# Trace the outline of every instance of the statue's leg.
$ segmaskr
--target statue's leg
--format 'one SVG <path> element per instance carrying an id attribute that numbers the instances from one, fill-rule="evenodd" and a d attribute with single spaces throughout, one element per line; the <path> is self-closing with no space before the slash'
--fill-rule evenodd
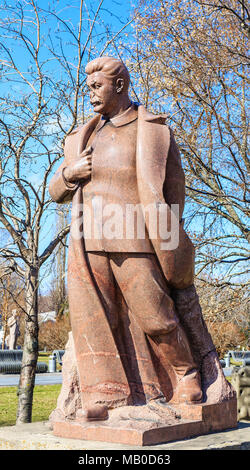
<path id="1" fill-rule="evenodd" d="M 202 395 L 200 384 L 200 377 L 193 359 L 186 335 L 179 322 L 173 301 L 170 296 L 168 287 L 154 255 L 148 254 L 124 254 L 120 253 L 111 255 L 111 266 L 116 279 L 125 299 L 129 309 L 135 317 L 142 329 L 149 337 L 155 354 L 164 365 L 166 358 L 174 370 L 176 380 L 174 386 L 173 400 L 177 401 L 200 402 Z"/>
<path id="2" fill-rule="evenodd" d="M 173 390 L 173 395 L 170 401 L 172 403 L 180 403 L 184 402 L 189 403 L 200 403 L 202 399 L 201 381 L 199 372 L 193 358 L 186 334 L 180 324 L 178 322 L 172 331 L 167 331 L 164 333 L 152 335 L 151 338 L 152 345 L 160 360 L 168 359 L 172 366 L 176 375 L 176 381 Z"/>
<path id="3" fill-rule="evenodd" d="M 69 302 L 71 323 L 80 385 L 82 408 L 87 408 L 91 414 L 92 418 L 98 419 L 95 405 L 105 406 L 109 408 L 130 404 L 130 390 L 116 343 L 113 336 L 113 330 L 116 325 L 117 312 L 114 308 L 114 287 L 112 283 L 112 274 L 109 267 L 109 261 L 106 256 L 93 253 L 85 254 L 81 251 L 71 247 L 69 252 L 68 275 Z M 105 294 L 109 291 L 109 297 Z"/>

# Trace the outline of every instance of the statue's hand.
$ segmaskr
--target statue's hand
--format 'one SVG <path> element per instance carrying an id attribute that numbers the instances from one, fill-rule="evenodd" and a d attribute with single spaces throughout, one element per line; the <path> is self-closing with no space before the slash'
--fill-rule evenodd
<path id="1" fill-rule="evenodd" d="M 64 170 L 64 175 L 65 179 L 69 182 L 76 182 L 80 180 L 85 179 L 90 176 L 91 172 L 92 164 L 92 151 L 93 151 L 92 147 L 89 147 L 83 151 L 80 155 L 78 160 L 70 163 Z"/>

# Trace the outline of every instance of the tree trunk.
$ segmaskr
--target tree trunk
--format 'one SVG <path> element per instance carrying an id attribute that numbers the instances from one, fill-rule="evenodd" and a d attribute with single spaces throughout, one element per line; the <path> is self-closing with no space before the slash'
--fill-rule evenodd
<path id="1" fill-rule="evenodd" d="M 29 423 L 32 419 L 33 388 L 34 390 L 36 368 L 38 356 L 38 269 L 33 267 L 33 268 L 28 267 L 26 274 L 26 309 L 25 328 L 22 365 L 18 390 L 18 404 L 16 424 Z"/>
<path id="2" fill-rule="evenodd" d="M 59 318 L 63 315 L 65 308 L 65 302 L 66 292 L 65 281 L 66 259 L 66 246 L 65 242 L 61 242 L 58 247 L 57 253 L 56 268 L 56 296 L 55 294 L 56 300 L 56 313 Z M 57 225 L 57 231 L 59 232 L 68 225 L 69 221 L 69 211 L 67 207 L 67 210 L 62 211 L 61 208 L 58 212 Z"/>

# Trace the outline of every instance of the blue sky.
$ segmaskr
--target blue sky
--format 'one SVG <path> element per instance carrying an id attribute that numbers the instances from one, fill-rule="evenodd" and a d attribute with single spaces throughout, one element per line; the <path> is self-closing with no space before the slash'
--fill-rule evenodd
<path id="1" fill-rule="evenodd" d="M 77 47 L 73 44 L 74 39 L 67 27 L 71 27 L 76 36 L 78 32 L 80 0 L 69 1 L 65 0 L 51 2 L 42 0 L 37 2 L 38 7 L 42 9 L 41 13 L 44 19 L 41 23 L 41 49 L 39 53 L 39 60 L 43 62 L 42 69 L 46 77 L 45 96 L 50 96 L 49 107 L 51 111 L 57 100 L 57 93 L 67 74 L 65 67 L 66 62 L 62 60 L 60 64 L 56 58 L 56 54 L 61 54 L 61 50 L 66 55 L 73 70 L 76 65 Z M 110 38 L 115 37 L 119 30 L 124 27 L 131 17 L 133 6 L 132 2 L 121 0 L 104 0 L 100 9 L 98 18 L 95 25 L 92 42 L 88 44 L 84 58 L 83 67 L 88 57 L 94 58 L 102 51 L 105 43 L 102 35 L 108 30 Z M 13 56 L 16 64 L 22 72 L 24 77 L 32 82 L 32 86 L 37 87 L 37 83 L 33 76 L 33 70 L 30 61 L 30 55 L 24 47 L 24 43 L 16 38 L 11 40 L 9 33 L 2 24 L 2 42 L 3 46 L 0 51 L 3 57 L 8 61 L 7 47 Z M 25 150 L 27 158 L 23 160 L 23 175 L 37 190 L 46 169 L 47 155 L 36 157 L 36 153 L 41 151 L 41 147 L 33 138 L 26 146 Z M 1 95 L 9 95 L 10 103 L 15 99 L 21 103 L 25 96 L 29 96 L 28 101 L 31 106 L 35 103 L 35 98 L 30 91 L 30 86 L 22 79 L 5 68 L 1 81 Z M 52 113 L 48 113 L 39 129 L 43 134 L 43 142 L 53 152 L 61 152 L 61 140 L 63 133 L 55 137 L 58 132 L 58 125 Z M 51 211 L 42 218 L 42 231 L 40 243 L 40 254 L 49 242 L 55 232 L 55 212 Z M 84 4 L 81 43 L 85 42 L 99 3 L 95 0 L 87 0 Z M 26 117 L 16 109 L 14 114 L 6 112 L 6 108 L 1 110 L 1 100 L 0 102 L 0 116 L 4 116 L 5 121 L 11 124 L 13 128 L 13 135 L 20 124 L 27 125 Z M 115 39 L 118 51 L 113 48 L 112 41 L 105 53 L 115 55 L 122 49 L 124 58 L 127 50 L 122 48 L 126 40 L 128 47 L 133 33 L 132 24 L 126 27 L 127 37 L 122 36 L 123 43 L 119 45 L 119 37 Z M 7 12 L 16 22 L 19 4 L 26 8 L 25 18 L 29 20 L 30 14 L 25 0 L 18 2 L 12 0 L 7 3 L 14 10 Z M 72 116 L 66 104 L 62 103 L 60 111 L 60 119 L 66 132 L 72 120 Z M 43 270 L 42 275 L 43 280 L 42 285 L 46 291 L 51 274 Z M 27 24 L 24 32 L 35 42 L 34 32 L 31 25 Z M 201 226 L 197 217 L 191 228 L 201 231 Z M 51 77 L 58 82 L 58 88 L 49 86 Z M 88 114 L 88 96 L 84 101 L 85 113 Z M 6 183 L 6 193 L 12 195 L 11 186 Z M 229 223 L 224 223 L 224 230 L 230 232 L 231 228 Z M 165 100 L 163 111 L 168 111 L 169 101 Z M 20 202 L 19 211 L 25 215 L 25 209 Z M 71 86 L 70 81 L 65 87 L 65 93 L 71 92 L 66 88 Z M 6 13 L 0 10 L 0 22 Z M 53 41 L 54 55 L 48 49 L 52 47 Z M 187 214 L 191 206 L 187 205 L 185 210 Z M 134 86 L 138 89 L 138 85 L 135 81 Z M 60 163 L 55 164 L 54 171 Z M 56 16 L 60 16 L 61 22 Z M 18 142 L 18 135 L 15 140 Z"/>
<path id="2" fill-rule="evenodd" d="M 1 79 L 1 96 L 7 99 L 7 107 L 5 102 L 0 100 L 0 116 L 5 124 L 9 124 L 13 141 L 17 147 L 22 139 L 22 130 L 18 135 L 17 130 L 20 126 L 24 127 L 29 125 L 30 117 L 22 111 L 23 100 L 27 100 L 31 111 L 36 105 L 36 96 L 32 91 L 39 88 L 33 59 L 23 40 L 13 32 L 14 28 L 19 28 L 19 21 L 23 9 L 24 17 L 23 35 L 29 46 L 32 41 L 36 45 L 36 32 L 31 21 L 35 21 L 35 16 L 28 3 L 23 0 L 17 2 L 12 0 L 7 3 L 7 8 L 0 9 L 1 35 L 1 45 L 0 52 L 4 63 Z M 41 140 L 52 152 L 61 152 L 61 140 L 63 133 L 55 140 L 54 135 L 58 133 L 58 126 L 51 111 L 56 104 L 56 88 L 52 89 L 50 85 L 51 76 L 59 84 L 65 80 L 65 63 L 56 61 L 56 55 L 63 53 L 67 58 L 73 71 L 77 62 L 77 50 L 74 40 L 78 33 L 80 0 L 69 1 L 65 0 L 51 2 L 45 0 L 36 2 L 40 12 L 41 24 L 39 60 L 42 65 L 41 69 L 46 79 L 45 92 L 44 96 L 49 98 L 49 105 L 50 110 L 40 126 L 40 133 L 44 134 Z M 108 32 L 109 38 L 114 37 L 126 24 L 129 20 L 132 7 L 129 1 L 104 0 L 99 10 L 92 34 L 92 40 L 88 45 L 83 62 L 82 73 L 88 57 L 92 58 L 98 55 L 103 49 L 105 42 L 102 36 Z M 28 184 L 32 184 L 37 192 L 47 166 L 47 155 L 36 157 L 43 149 L 36 139 L 28 139 L 23 154 L 21 176 L 28 182 L 26 187 L 29 191 Z M 94 0 L 86 0 L 84 4 L 82 16 L 82 26 L 81 45 L 85 42 L 99 6 L 101 2 Z M 55 235 L 55 213 L 50 211 L 43 216 L 41 223 L 40 254 Z M 13 187 L 7 177 L 14 173 L 13 161 L 10 157 L 8 165 L 8 174 L 5 180 L 5 195 L 9 198 L 15 195 L 17 215 L 25 219 L 26 210 L 22 198 L 18 199 L 18 193 L 14 184 Z M 67 107 L 62 105 L 60 119 L 64 126 L 66 132 L 72 121 L 72 117 Z M 45 268 L 41 274 L 43 279 L 42 286 L 46 289 L 50 278 Z M 10 65 L 12 61 L 22 74 L 16 73 Z M 4 162 L 8 155 L 8 150 L 1 155 Z M 106 53 L 114 53 L 112 43 Z M 130 25 L 125 31 L 132 31 Z M 4 132 L 2 139 L 7 139 Z M 50 52 L 53 46 L 54 55 Z M 55 171 L 59 163 L 54 166 Z"/>

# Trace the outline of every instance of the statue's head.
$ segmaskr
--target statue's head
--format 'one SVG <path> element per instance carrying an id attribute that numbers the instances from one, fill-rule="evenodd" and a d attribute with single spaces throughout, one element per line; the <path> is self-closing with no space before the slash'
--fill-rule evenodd
<path id="1" fill-rule="evenodd" d="M 101 57 L 93 60 L 87 64 L 85 71 L 88 75 L 87 82 L 90 92 L 90 101 L 93 106 L 95 112 L 105 115 L 112 115 L 112 111 L 117 108 L 120 102 L 128 98 L 128 91 L 130 80 L 129 73 L 125 65 L 120 60 L 110 57 Z"/>

